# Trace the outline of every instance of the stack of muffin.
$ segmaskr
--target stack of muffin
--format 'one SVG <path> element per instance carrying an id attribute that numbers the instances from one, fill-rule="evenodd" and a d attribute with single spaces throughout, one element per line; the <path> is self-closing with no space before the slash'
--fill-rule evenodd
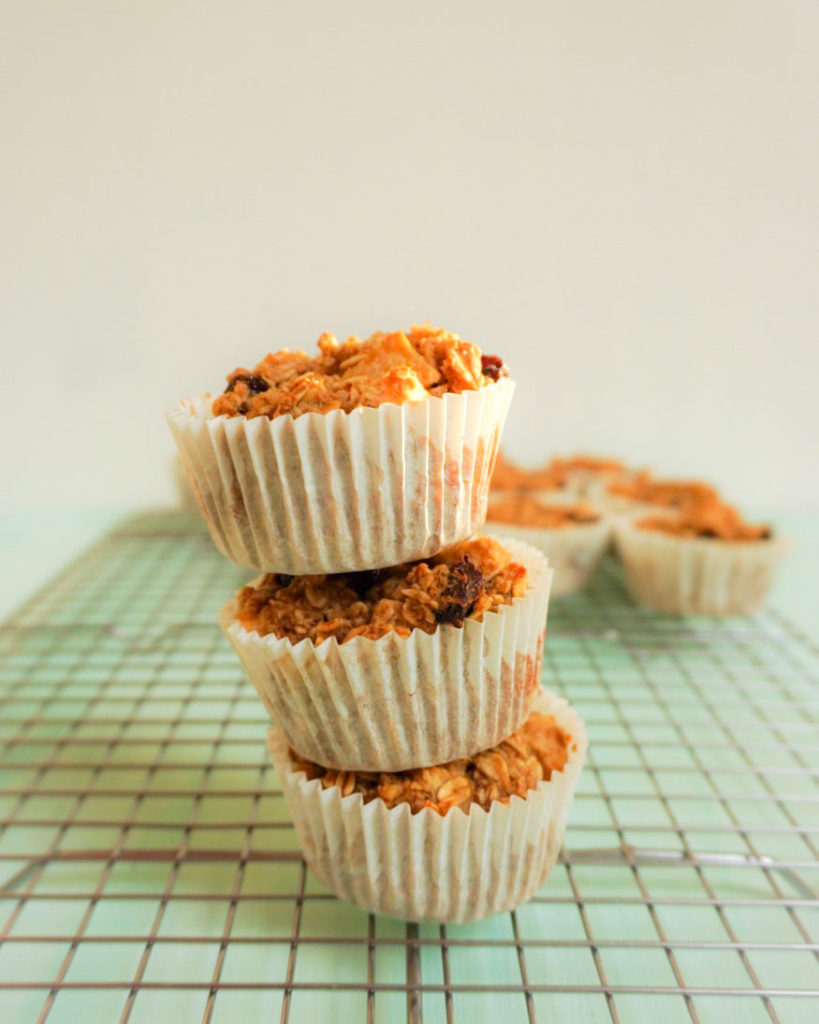
<path id="1" fill-rule="evenodd" d="M 219 619 L 273 721 L 267 739 L 308 864 L 338 895 L 376 912 L 413 920 L 466 921 L 519 905 L 542 884 L 557 856 L 587 744 L 584 725 L 565 701 L 540 688 L 540 672 L 552 571 L 545 557 L 526 543 L 477 535 L 485 520 L 489 483 L 514 386 L 502 361 L 445 330 L 419 327 L 340 343 L 330 334 L 319 338 L 317 355 L 282 350 L 229 375 L 226 393 L 181 401 L 168 416 L 188 478 L 215 544 L 230 560 L 264 573 L 226 604 Z"/>

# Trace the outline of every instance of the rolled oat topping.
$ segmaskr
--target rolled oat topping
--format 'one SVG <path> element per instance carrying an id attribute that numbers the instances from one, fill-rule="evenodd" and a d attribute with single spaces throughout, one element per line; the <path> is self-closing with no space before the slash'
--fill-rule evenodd
<path id="1" fill-rule="evenodd" d="M 433 396 L 477 390 L 508 374 L 505 365 L 500 357 L 482 354 L 479 347 L 450 332 L 429 326 L 414 326 L 405 332 L 377 333 L 363 341 L 354 336 L 341 343 L 330 333 L 323 334 L 318 342 L 319 353 L 315 355 L 284 349 L 268 355 L 252 370 L 238 368 L 229 375 L 227 389 L 212 404 L 213 415 L 275 418 L 284 415 L 296 417 L 308 412 L 349 411 L 359 406 L 376 407 L 384 403 L 418 402 Z"/>
<path id="2" fill-rule="evenodd" d="M 343 797 L 361 792 L 365 804 L 379 797 L 391 808 L 406 802 L 414 814 L 427 807 L 443 815 L 456 806 L 466 810 L 474 803 L 487 810 L 493 801 L 508 803 L 512 795 L 523 797 L 540 782 L 548 780 L 553 772 L 562 770 L 566 764 L 570 737 L 558 726 L 554 716 L 534 712 L 518 731 L 496 746 L 471 757 L 436 766 L 391 773 L 383 773 L 327 769 L 304 759 L 291 750 L 292 770 L 305 772 L 308 779 L 320 779 L 323 788 L 338 787 Z"/>
<path id="3" fill-rule="evenodd" d="M 772 529 L 767 525 L 753 525 L 746 522 L 737 509 L 717 499 L 699 502 L 686 507 L 673 517 L 656 516 L 643 518 L 635 524 L 641 529 L 661 532 L 682 538 L 711 539 L 730 542 L 743 541 L 763 541 L 772 538 Z"/>
<path id="4" fill-rule="evenodd" d="M 718 491 L 711 485 L 703 481 L 657 480 L 649 471 L 642 471 L 629 479 L 612 482 L 609 487 L 609 493 L 629 498 L 635 501 L 661 506 L 678 508 L 703 501 L 718 500 Z"/>
<path id="5" fill-rule="evenodd" d="M 360 635 L 374 640 L 392 631 L 407 637 L 415 627 L 432 634 L 442 622 L 462 627 L 466 618 L 478 619 L 526 592 L 527 576 L 525 567 L 512 561 L 511 555 L 495 539 L 477 537 L 442 551 L 432 559 L 383 569 L 353 573 L 293 577 L 275 573 L 264 576 L 258 584 L 239 590 L 237 618 L 246 629 L 287 638 L 295 644 L 306 637 L 318 644 L 333 636 L 340 644 Z"/>
<path id="6" fill-rule="evenodd" d="M 600 519 L 599 515 L 583 502 L 571 505 L 552 504 L 541 501 L 526 492 L 497 498 L 489 503 L 488 520 L 497 522 L 546 529 L 559 529 L 596 523 Z"/>

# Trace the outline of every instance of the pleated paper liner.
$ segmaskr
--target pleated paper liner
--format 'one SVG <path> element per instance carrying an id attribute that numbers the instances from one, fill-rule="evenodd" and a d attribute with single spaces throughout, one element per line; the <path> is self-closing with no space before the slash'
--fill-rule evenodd
<path id="1" fill-rule="evenodd" d="M 435 764 L 470 755 L 492 746 L 516 730 L 528 716 L 539 682 L 552 572 L 545 557 L 527 544 L 512 540 L 504 543 L 511 556 L 527 568 L 529 585 L 524 595 L 478 619 L 467 619 L 462 627 L 441 623 L 432 635 L 415 628 L 407 638 L 390 633 L 376 640 L 358 636 L 341 645 L 333 637 L 316 646 L 309 638 L 294 644 L 289 640 L 246 630 L 236 619 L 236 599 L 224 606 L 219 620 L 273 721 L 281 728 L 289 743 L 305 757 L 331 768 L 389 771 Z"/>
<path id="2" fill-rule="evenodd" d="M 784 537 L 755 541 L 721 541 L 717 539 L 683 538 L 640 528 L 635 524 L 644 513 L 617 520 L 615 531 L 617 551 L 624 565 L 628 586 L 633 596 L 643 605 L 654 610 L 675 614 L 722 616 L 750 614 L 761 608 L 790 545 Z"/>
<path id="3" fill-rule="evenodd" d="M 426 557 L 473 534 L 484 522 L 489 481 L 515 383 L 506 377 L 475 391 L 431 397 L 423 402 L 305 414 L 299 417 L 213 417 L 209 395 L 181 401 L 166 414 L 185 468 L 214 543 L 225 556 L 242 566 L 291 574 L 333 573 L 377 568 Z"/>
<path id="4" fill-rule="evenodd" d="M 304 773 L 292 771 L 286 738 L 274 726 L 268 732 L 268 742 L 307 863 L 316 876 L 336 894 L 372 912 L 408 920 L 429 919 L 445 923 L 469 921 L 514 908 L 529 899 L 545 881 L 558 856 L 574 791 L 586 755 L 587 738 L 584 724 L 565 700 L 543 690 L 535 703 L 535 710 L 555 715 L 559 725 L 571 736 L 569 758 L 564 768 L 528 792 L 526 798 L 512 796 L 508 804 L 493 802 L 488 811 L 474 804 L 466 811 L 456 807 L 443 816 L 427 808 L 412 816 L 406 803 L 390 809 L 380 798 L 365 804 L 359 793 L 343 797 L 337 787 L 323 789 L 319 780 L 308 781 Z"/>

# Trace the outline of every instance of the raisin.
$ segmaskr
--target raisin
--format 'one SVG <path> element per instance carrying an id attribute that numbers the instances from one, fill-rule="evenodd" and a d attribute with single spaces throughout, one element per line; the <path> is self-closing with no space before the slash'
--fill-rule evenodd
<path id="1" fill-rule="evenodd" d="M 286 587 L 296 578 L 292 575 L 283 573 L 276 573 L 275 575 L 276 585 L 280 587 Z"/>
<path id="2" fill-rule="evenodd" d="M 453 604 L 447 604 L 434 612 L 436 622 L 443 624 L 452 624 L 459 627 L 463 626 L 464 620 L 463 610 L 459 605 Z"/>
<path id="3" fill-rule="evenodd" d="M 363 598 L 371 588 L 382 581 L 388 574 L 388 569 L 376 569 L 374 570 L 366 570 L 348 574 L 347 581 L 348 585 L 358 596 Z"/>
<path id="4" fill-rule="evenodd" d="M 249 392 L 253 395 L 259 394 L 269 390 L 271 385 L 262 377 L 258 375 L 238 374 L 229 380 L 225 393 L 229 393 L 233 391 L 237 383 L 241 381 L 247 385 Z"/>
<path id="5" fill-rule="evenodd" d="M 481 359 L 483 375 L 489 377 L 492 381 L 497 381 L 499 377 L 507 375 L 507 370 L 503 361 L 499 356 L 493 355 L 482 355 Z"/>
<path id="6" fill-rule="evenodd" d="M 704 539 L 715 539 L 719 536 L 716 531 L 710 528 L 705 528 L 698 534 L 699 538 Z"/>
<path id="7" fill-rule="evenodd" d="M 760 535 L 760 539 L 765 540 L 771 539 L 773 535 L 773 530 L 769 527 L 764 527 Z"/>
<path id="8" fill-rule="evenodd" d="M 484 579 L 482 574 L 465 555 L 463 561 L 450 566 L 448 583 L 441 596 L 445 602 L 435 612 L 436 621 L 461 626 L 473 609 L 484 588 Z"/>

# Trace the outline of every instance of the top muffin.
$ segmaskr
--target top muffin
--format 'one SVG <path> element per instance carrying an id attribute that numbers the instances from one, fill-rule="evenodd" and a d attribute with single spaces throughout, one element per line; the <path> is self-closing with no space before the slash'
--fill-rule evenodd
<path id="1" fill-rule="evenodd" d="M 252 369 L 238 368 L 229 375 L 226 392 L 215 398 L 208 393 L 181 400 L 168 411 L 167 419 L 179 447 L 182 463 L 215 545 L 236 564 L 262 571 L 295 575 L 332 574 L 375 569 L 429 557 L 473 535 L 485 521 L 489 484 L 506 415 L 515 387 L 502 360 L 454 334 L 428 325 L 341 342 L 325 333 L 313 354 L 284 350 L 269 355 Z"/>
<path id="2" fill-rule="evenodd" d="M 214 400 L 211 411 L 215 415 L 277 418 L 284 415 L 296 417 L 308 412 L 323 413 L 335 410 L 349 412 L 358 407 L 377 407 L 384 403 L 399 404 L 422 401 L 429 397 L 478 390 L 508 373 L 500 357 L 483 354 L 479 347 L 446 330 L 429 326 L 413 326 L 409 330 L 390 333 L 376 332 L 363 341 L 354 336 L 341 343 L 333 334 L 325 333 L 318 340 L 318 355 L 284 349 L 268 355 L 251 370 L 238 368 L 228 375 L 226 391 Z"/>

